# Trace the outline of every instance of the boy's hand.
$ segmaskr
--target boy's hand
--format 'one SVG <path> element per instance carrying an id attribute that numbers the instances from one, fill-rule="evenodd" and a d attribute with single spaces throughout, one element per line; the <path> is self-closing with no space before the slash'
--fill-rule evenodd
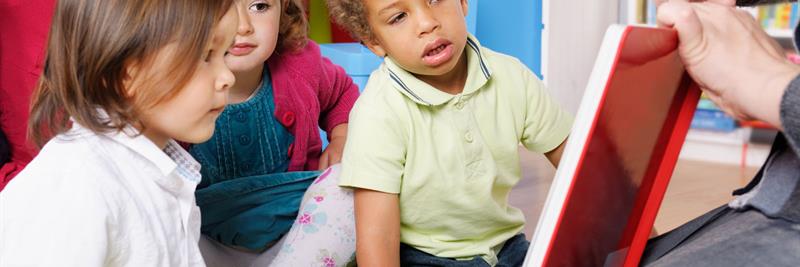
<path id="1" fill-rule="evenodd" d="M 331 135 L 330 142 L 325 150 L 322 154 L 320 158 L 319 167 L 320 170 L 325 170 L 330 166 L 341 162 L 343 151 L 346 140 L 347 128 L 347 123 L 336 126 L 330 133 L 327 134 Z"/>
<path id="2" fill-rule="evenodd" d="M 364 189 L 354 189 L 354 202 L 356 226 L 356 254 L 357 264 L 360 266 L 373 267 L 371 266 L 388 267 L 400 266 L 399 252 L 400 242 L 400 217 L 399 198 L 397 194 L 393 194 Z"/>

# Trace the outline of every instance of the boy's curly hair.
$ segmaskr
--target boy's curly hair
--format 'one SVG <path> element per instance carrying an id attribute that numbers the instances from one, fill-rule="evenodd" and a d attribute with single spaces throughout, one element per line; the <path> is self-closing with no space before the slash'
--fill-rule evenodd
<path id="1" fill-rule="evenodd" d="M 307 44 L 308 38 L 308 23 L 302 3 L 298 0 L 281 0 L 281 13 L 278 38 L 277 43 L 278 43 L 277 50 L 279 52 L 293 52 L 302 49 Z"/>
<path id="2" fill-rule="evenodd" d="M 330 16 L 340 25 L 346 29 L 356 40 L 364 41 L 368 41 L 372 40 L 373 36 L 367 20 L 367 11 L 363 0 L 326 0 L 328 7 Z"/>

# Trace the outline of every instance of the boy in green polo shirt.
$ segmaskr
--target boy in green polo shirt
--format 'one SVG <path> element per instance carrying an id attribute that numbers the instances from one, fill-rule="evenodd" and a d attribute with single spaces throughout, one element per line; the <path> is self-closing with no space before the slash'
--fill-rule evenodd
<path id="1" fill-rule="evenodd" d="M 357 236 L 357 257 L 359 266 L 395 266 L 399 265 L 458 266 L 487 265 L 518 266 L 523 263 L 528 244 L 521 232 L 525 223 L 522 211 L 508 205 L 508 193 L 520 179 L 518 146 L 521 142 L 527 149 L 544 154 L 556 166 L 573 120 L 547 94 L 540 80 L 515 58 L 488 50 L 467 32 L 464 17 L 468 7 L 466 0 L 328 0 L 331 15 L 375 53 L 386 58 L 384 63 L 372 74 L 364 91 L 351 112 L 348 139 L 344 152 L 340 186 L 354 187 Z"/>

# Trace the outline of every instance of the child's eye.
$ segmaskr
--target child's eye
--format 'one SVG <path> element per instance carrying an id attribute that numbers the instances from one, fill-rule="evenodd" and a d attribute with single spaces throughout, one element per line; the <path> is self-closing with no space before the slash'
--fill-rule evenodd
<path id="1" fill-rule="evenodd" d="M 429 2 L 431 5 L 436 4 L 440 2 L 440 0 L 430 0 Z"/>
<path id="2" fill-rule="evenodd" d="M 407 16 L 406 13 L 400 13 L 390 18 L 389 23 L 391 25 L 393 25 L 400 22 Z"/>
<path id="3" fill-rule="evenodd" d="M 254 12 L 263 12 L 267 10 L 271 7 L 269 4 L 262 2 L 258 2 L 260 3 L 252 3 L 254 4 L 250 5 L 249 10 L 253 11 Z"/>

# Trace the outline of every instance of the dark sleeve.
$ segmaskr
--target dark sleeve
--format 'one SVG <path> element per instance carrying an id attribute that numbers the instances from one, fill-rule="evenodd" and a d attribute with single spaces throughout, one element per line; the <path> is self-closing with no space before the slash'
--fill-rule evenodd
<path id="1" fill-rule="evenodd" d="M 798 155 L 800 155 L 800 75 L 791 81 L 782 98 L 780 106 L 780 118 L 784 129 L 784 133 L 789 142 L 789 143 L 796 153 Z"/>
<path id="2" fill-rule="evenodd" d="M 779 3 L 794 2 L 798 0 L 736 0 L 736 5 L 739 6 L 749 6 L 758 5 L 775 4 Z"/>
<path id="3" fill-rule="evenodd" d="M 1 131 L 0 132 L 0 166 L 4 165 L 4 164 L 10 160 L 10 146 L 7 139 L 6 138 L 5 134 Z"/>

